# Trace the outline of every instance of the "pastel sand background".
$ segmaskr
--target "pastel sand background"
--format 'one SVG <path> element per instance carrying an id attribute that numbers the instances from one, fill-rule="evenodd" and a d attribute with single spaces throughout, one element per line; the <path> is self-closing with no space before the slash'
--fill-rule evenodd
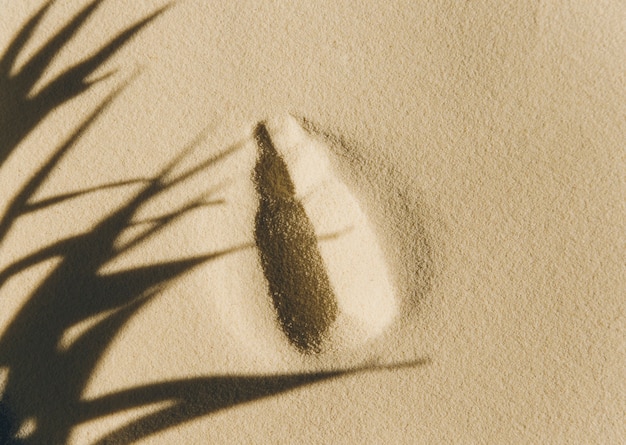
<path id="1" fill-rule="evenodd" d="M 52 98 L 68 97 L 66 103 L 38 102 L 52 109 L 14 144 L 4 137 L 29 124 L 20 112 L 68 68 L 82 62 L 117 35 L 166 5 L 162 2 L 103 1 L 58 51 L 19 100 L 3 95 L 3 147 L 14 147 L 0 166 L 3 226 L 0 254 L 3 399 L 22 443 L 620 443 L 626 435 L 626 331 L 624 311 L 626 232 L 626 79 L 626 9 L 617 2 L 576 3 L 556 2 L 319 2 L 239 2 L 229 6 L 200 1 L 178 1 L 86 72 L 96 82 L 81 94 L 71 75 Z M 258 121 L 289 112 L 305 120 L 310 131 L 327 142 L 332 166 L 358 199 L 380 244 L 399 303 L 398 315 L 382 335 L 361 345 L 325 354 L 300 354 L 277 326 L 259 270 L 253 235 L 256 196 L 251 178 L 256 152 L 248 147 L 252 129 Z M 3 87 L 25 64 L 88 2 L 58 0 L 49 9 L 8 70 L 3 66 Z M 0 1 L 0 32 L 3 50 L 42 3 Z M 117 94 L 80 133 L 81 124 L 122 85 Z"/>

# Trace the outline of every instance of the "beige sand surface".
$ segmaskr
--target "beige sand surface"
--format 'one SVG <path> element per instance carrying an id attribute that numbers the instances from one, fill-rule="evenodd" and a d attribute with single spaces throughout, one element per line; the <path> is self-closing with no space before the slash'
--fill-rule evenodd
<path id="1" fill-rule="evenodd" d="M 31 211 L 12 209 L 10 230 L 0 238 L 0 362 L 5 401 L 23 443 L 300 443 L 304 444 L 401 443 L 625 443 L 626 434 L 626 7 L 620 1 L 580 2 L 418 1 L 222 2 L 181 0 L 139 31 L 90 76 L 116 72 L 46 115 L 0 166 L 0 212 L 6 215 L 24 187 L 107 96 L 129 81 L 27 197 L 30 204 L 93 187 L 98 189 Z M 382 335 L 358 347 L 320 354 L 300 354 L 276 324 L 254 242 L 254 220 L 257 203 L 252 174 L 257 154 L 250 132 L 258 121 L 287 112 L 306 120 L 306 127 L 327 143 L 332 167 L 361 205 L 377 237 L 400 304 L 398 316 Z M 166 2 L 105 0 L 66 44 L 60 46 L 28 95 L 33 99 L 69 67 L 85 59 L 120 32 L 158 9 Z M 13 76 L 87 1 L 56 1 L 4 76 Z M 0 43 L 4 49 L 43 2 L 0 0 Z M 5 133 L 24 120 L 4 93 L 18 87 L 3 80 L 0 113 L 13 118 Z"/>

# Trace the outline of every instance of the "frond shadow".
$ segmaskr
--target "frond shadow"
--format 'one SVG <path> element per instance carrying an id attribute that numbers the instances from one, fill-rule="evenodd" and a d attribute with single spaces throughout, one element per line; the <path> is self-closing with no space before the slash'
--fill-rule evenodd
<path id="1" fill-rule="evenodd" d="M 138 387 L 84 402 L 81 409 L 82 416 L 79 420 L 83 422 L 112 411 L 117 411 L 164 401 L 171 402 L 169 406 L 123 426 L 100 439 L 96 444 L 132 442 L 186 422 L 238 405 L 273 396 L 322 381 L 368 372 L 417 367 L 429 363 L 428 358 L 390 365 L 368 364 L 360 367 L 322 372 L 267 375 L 233 375 L 201 377 L 183 380 L 166 382 Z"/>
<path id="2" fill-rule="evenodd" d="M 85 388 L 104 352 L 127 322 L 143 307 L 155 298 L 176 279 L 201 265 L 249 246 L 234 246 L 226 250 L 103 274 L 102 267 L 138 244 L 149 240 L 188 213 L 202 206 L 222 204 L 209 193 L 149 221 L 150 225 L 141 235 L 121 246 L 116 243 L 123 232 L 137 223 L 138 210 L 167 191 L 232 154 L 240 146 L 234 146 L 177 174 L 175 170 L 195 147 L 193 142 L 154 176 L 132 178 L 33 201 L 35 195 L 58 165 L 123 89 L 123 85 L 108 96 L 30 178 L 9 204 L 8 209 L 0 218 L 0 244 L 23 215 L 38 210 L 45 210 L 72 199 L 108 188 L 132 186 L 136 188 L 130 198 L 85 233 L 56 241 L 14 261 L 0 272 L 0 291 L 9 279 L 22 271 L 53 258 L 58 258 L 58 264 L 30 295 L 0 337 L 0 367 L 8 369 L 8 376 L 0 402 L 0 443 L 38 444 L 43 443 L 66 443 L 72 428 L 79 424 L 125 410 L 159 402 L 171 402 L 167 407 L 132 422 L 110 433 L 97 443 L 128 443 L 214 412 L 318 382 L 360 372 L 422 365 L 424 361 L 386 366 L 373 364 L 357 368 L 317 373 L 299 373 L 287 375 L 240 375 L 208 376 L 150 384 L 88 400 L 82 398 Z M 159 10 L 119 34 L 94 55 L 63 72 L 33 97 L 29 97 L 30 91 L 58 51 L 72 38 L 103 0 L 91 2 L 32 57 L 18 73 L 11 74 L 16 58 L 53 2 L 48 3 L 35 14 L 11 43 L 0 61 L 0 103 L 13 114 L 0 113 L 0 133 L 8 135 L 0 143 L 0 167 L 28 133 L 56 107 L 86 91 L 91 84 L 87 78 L 136 34 L 164 10 Z M 60 346 L 67 329 L 99 316 L 99 320 L 69 345 Z M 36 420 L 36 427 L 29 437 L 15 438 L 20 425 L 29 419 Z M 12 296 L 2 294 L 0 302 Z"/>
<path id="3" fill-rule="evenodd" d="M 181 178 L 165 179 L 177 164 L 173 162 L 154 177 L 149 179 L 130 200 L 106 217 L 87 233 L 59 241 L 15 262 L 0 273 L 3 281 L 29 267 L 53 257 L 61 257 L 59 265 L 38 287 L 5 330 L 0 342 L 0 365 L 10 368 L 8 381 L 5 389 L 6 401 L 10 407 L 20 406 L 25 408 L 15 411 L 20 419 L 35 418 L 38 426 L 36 432 L 26 443 L 42 443 L 44 438 L 52 443 L 63 443 L 73 424 L 81 394 L 102 353 L 126 321 L 173 280 L 197 266 L 220 256 L 236 251 L 237 247 L 223 251 L 105 274 L 99 272 L 103 266 L 135 245 L 131 243 L 118 248 L 115 244 L 122 232 L 131 226 L 139 208 L 166 191 Z M 59 346 L 64 334 L 70 327 L 108 311 L 114 311 L 67 348 L 62 350 Z M 150 228 L 140 236 L 145 241 L 198 205 L 188 205 L 176 212 L 168 214 L 165 220 Z M 93 114 L 55 154 L 59 154 L 72 145 L 93 120 Z M 222 153 L 212 161 L 220 160 Z"/>
<path id="4" fill-rule="evenodd" d="M 84 60 L 75 64 L 58 75 L 33 95 L 33 89 L 55 57 L 71 40 L 75 36 L 104 0 L 94 0 L 89 3 L 78 13 L 41 48 L 18 70 L 14 73 L 16 61 L 54 1 L 49 1 L 26 23 L 22 29 L 9 44 L 0 61 L 0 135 L 0 168 L 20 142 L 47 116 L 56 108 L 87 91 L 91 86 L 109 76 L 105 75 L 95 80 L 88 79 L 113 56 L 134 36 L 164 12 L 170 5 L 162 8 L 125 29 Z"/>

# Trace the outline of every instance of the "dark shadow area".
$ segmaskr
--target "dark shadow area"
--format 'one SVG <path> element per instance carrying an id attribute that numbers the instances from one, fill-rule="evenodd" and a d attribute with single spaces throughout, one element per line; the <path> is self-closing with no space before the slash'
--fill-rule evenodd
<path id="1" fill-rule="evenodd" d="M 44 210 L 77 197 L 108 188 L 133 186 L 133 192 L 127 200 L 85 233 L 56 241 L 16 260 L 0 272 L 0 303 L 13 297 L 2 288 L 15 275 L 55 257 L 59 262 L 29 296 L 0 337 L 0 366 L 9 370 L 0 405 L 0 443 L 27 444 L 65 444 L 73 427 L 83 422 L 159 402 L 170 402 L 168 406 L 134 421 L 109 434 L 97 443 L 129 443 L 171 427 L 217 411 L 321 381 L 355 373 L 422 365 L 423 361 L 388 366 L 374 364 L 358 368 L 320 373 L 306 373 L 287 375 L 258 375 L 204 376 L 176 381 L 159 382 L 103 396 L 94 400 L 82 400 L 82 395 L 102 356 L 127 322 L 142 308 L 182 275 L 212 260 L 250 246 L 234 246 L 227 250 L 103 274 L 103 266 L 139 244 L 149 240 L 188 213 L 202 207 L 222 204 L 209 193 L 190 199 L 186 204 L 148 221 L 146 230 L 119 247 L 120 234 L 137 224 L 138 210 L 176 185 L 213 166 L 237 150 L 239 146 L 231 147 L 174 175 L 199 141 L 192 142 L 155 175 L 99 185 L 35 201 L 31 200 L 53 171 L 121 91 L 123 86 L 110 94 L 75 130 L 30 177 L 11 201 L 0 221 L 0 255 L 3 240 L 20 217 L 35 210 Z M 94 55 L 60 75 L 34 97 L 27 96 L 52 59 L 72 37 L 103 0 L 91 2 L 60 31 L 16 74 L 10 75 L 15 60 L 51 4 L 47 3 L 26 25 L 9 46 L 0 63 L 0 131 L 3 136 L 0 148 L 0 166 L 28 133 L 56 107 L 87 90 L 91 84 L 86 78 L 95 71 L 136 33 L 160 14 L 160 10 L 122 32 Z M 99 316 L 99 320 L 69 345 L 61 344 L 68 329 Z M 15 438 L 18 428 L 27 421 L 34 421 L 35 428 L 28 437 Z M 72 224 L 72 215 L 68 215 L 68 224 Z"/>
<path id="2" fill-rule="evenodd" d="M 263 270 L 268 283 L 271 297 L 282 329 L 293 345 L 303 353 L 320 352 L 328 330 L 337 317 L 337 301 L 318 247 L 318 240 L 313 226 L 303 206 L 295 195 L 295 188 L 284 161 L 274 146 L 264 125 L 260 124 L 254 132 L 260 154 L 254 170 L 254 179 L 259 198 L 259 206 L 255 220 L 255 238 Z"/>

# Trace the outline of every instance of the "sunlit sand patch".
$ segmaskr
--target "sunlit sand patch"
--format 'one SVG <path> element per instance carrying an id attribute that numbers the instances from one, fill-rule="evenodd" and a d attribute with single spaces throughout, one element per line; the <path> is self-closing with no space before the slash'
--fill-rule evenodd
<path id="1" fill-rule="evenodd" d="M 19 440 L 22 439 L 27 439 L 34 434 L 37 428 L 37 421 L 35 417 L 30 417 L 25 419 L 19 427 L 14 437 Z"/>
<path id="2" fill-rule="evenodd" d="M 258 125 L 254 134 L 260 153 L 254 171 L 254 181 L 260 198 L 255 223 L 255 237 L 261 263 L 280 327 L 293 345 L 303 353 L 318 353 L 360 344 L 380 334 L 396 315 L 397 304 L 380 248 L 366 217 L 351 192 L 332 170 L 325 146 L 308 135 L 292 116 L 284 116 Z"/>
<path id="3" fill-rule="evenodd" d="M 101 322 L 120 310 L 119 308 L 114 308 L 116 309 L 109 310 L 79 322 L 71 326 L 64 331 L 57 345 L 58 350 L 62 352 L 64 351 L 68 351 L 75 342 L 82 336 Z"/>
<path id="4" fill-rule="evenodd" d="M 0 398 L 4 395 L 4 391 L 5 391 L 9 376 L 9 368 L 5 366 L 1 366 L 3 367 L 0 367 Z"/>

